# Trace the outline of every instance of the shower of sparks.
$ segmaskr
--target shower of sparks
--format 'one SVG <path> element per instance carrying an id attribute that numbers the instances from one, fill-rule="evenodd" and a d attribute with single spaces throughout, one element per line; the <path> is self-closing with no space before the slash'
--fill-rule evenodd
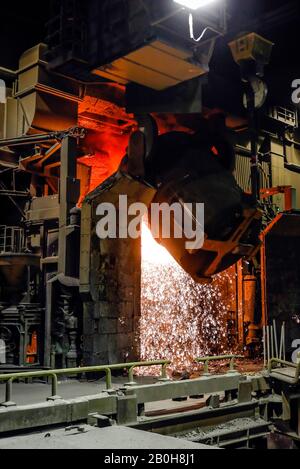
<path id="1" fill-rule="evenodd" d="M 172 361 L 172 371 L 178 371 L 199 369 L 194 362 L 195 357 L 225 354 L 231 352 L 228 342 L 228 312 L 234 300 L 235 271 L 231 270 L 217 276 L 212 284 L 208 285 L 197 284 L 175 261 L 165 249 L 156 243 L 147 227 L 144 225 L 142 240 L 142 313 L 140 335 L 142 360 L 153 360 L 166 359 Z M 145 371 L 147 375 L 150 370 Z"/>

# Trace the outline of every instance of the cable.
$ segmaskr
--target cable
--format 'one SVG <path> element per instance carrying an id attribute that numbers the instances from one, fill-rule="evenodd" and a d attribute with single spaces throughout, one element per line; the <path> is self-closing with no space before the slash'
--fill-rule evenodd
<path id="1" fill-rule="evenodd" d="M 218 31 L 211 27 L 207 27 L 202 31 L 201 35 L 197 38 L 195 37 L 194 28 L 194 20 L 193 15 L 191 12 L 189 15 L 189 24 L 190 34 L 190 38 L 196 42 L 200 42 L 204 37 L 208 30 L 209 31 L 216 33 L 219 36 L 223 34 L 219 31 Z"/>

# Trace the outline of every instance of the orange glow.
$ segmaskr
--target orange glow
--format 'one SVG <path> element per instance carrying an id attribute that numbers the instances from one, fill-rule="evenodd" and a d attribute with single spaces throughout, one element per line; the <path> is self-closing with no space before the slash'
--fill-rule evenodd
<path id="1" fill-rule="evenodd" d="M 195 357 L 242 352 L 237 342 L 236 329 L 238 324 L 235 322 L 237 305 L 236 276 L 235 266 L 215 277 L 212 284 L 197 284 L 172 258 L 164 249 L 155 242 L 148 228 L 144 225 L 142 236 L 142 273 L 140 334 L 138 339 L 141 345 L 141 360 L 150 360 L 169 359 L 172 363 L 170 370 L 178 372 L 185 371 L 198 371 L 203 369 L 194 363 Z M 149 370 L 140 370 L 139 374 L 149 374 Z M 161 370 L 154 369 L 150 371 L 155 374 Z"/>
<path id="2" fill-rule="evenodd" d="M 214 145 L 211 149 L 213 153 L 215 156 L 219 156 L 219 153 L 216 147 Z"/>
<path id="3" fill-rule="evenodd" d="M 90 169 L 90 175 L 81 179 L 82 188 L 79 206 L 87 194 L 91 192 L 111 176 L 117 171 L 123 158 L 126 154 L 131 132 L 136 129 L 136 123 L 133 115 L 127 114 L 125 109 L 124 90 L 122 87 L 110 86 L 106 83 L 103 87 L 103 100 L 95 97 L 86 96 L 79 108 L 79 124 L 87 129 L 88 132 L 84 142 L 84 149 L 85 155 L 77 161 Z M 168 132 L 177 131 L 192 133 L 201 125 L 201 115 L 169 114 L 159 114 L 156 113 L 152 115 L 156 121 L 160 135 Z"/>
<path id="4" fill-rule="evenodd" d="M 27 350 L 27 357 L 26 361 L 28 364 L 32 364 L 36 363 L 37 359 L 38 346 L 37 341 L 37 333 L 35 332 L 33 332 L 31 339 L 31 343 L 28 345 Z"/>
<path id="5" fill-rule="evenodd" d="M 91 168 L 90 180 L 88 186 L 88 193 L 92 191 L 111 176 L 117 171 L 124 156 L 128 145 L 129 137 L 128 135 L 119 135 L 109 130 L 101 132 L 93 132 L 89 133 L 86 139 L 85 145 L 89 154 L 79 159 L 80 163 Z"/>
<path id="6" fill-rule="evenodd" d="M 89 90 L 90 95 L 86 95 L 79 106 L 78 125 L 87 129 L 87 135 L 82 145 L 82 149 L 85 155 L 78 162 L 90 169 L 90 173 L 82 185 L 82 191 L 79 205 L 87 194 L 92 191 L 106 180 L 117 171 L 124 156 L 125 156 L 130 134 L 136 124 L 133 115 L 126 113 L 125 106 L 125 88 L 116 84 L 104 83 L 98 87 L 94 95 L 94 90 Z"/>
<path id="7" fill-rule="evenodd" d="M 129 141 L 130 132 L 122 133 L 122 129 L 113 128 L 108 125 L 101 130 L 89 130 L 84 143 L 86 155 L 78 160 L 81 164 L 91 168 L 90 180 L 88 186 L 88 190 L 85 189 L 81 196 L 81 202 L 86 195 L 97 187 L 117 171 L 124 156 L 125 156 Z M 155 118 L 158 124 L 160 134 L 175 130 L 182 131 L 190 130 L 179 124 L 175 115 L 157 115 Z M 134 130 L 132 120 L 130 124 Z M 127 119 L 131 119 L 130 114 Z"/>
<path id="8" fill-rule="evenodd" d="M 85 196 L 101 184 L 117 171 L 124 156 L 125 156 L 131 132 L 136 129 L 136 123 L 134 115 L 126 113 L 125 104 L 125 88 L 115 84 L 103 83 L 95 94 L 89 89 L 90 95 L 86 95 L 79 106 L 78 125 L 87 129 L 88 132 L 83 145 L 84 156 L 78 160 L 80 164 L 90 168 L 90 174 L 81 179 L 82 187 L 81 195 L 79 203 L 80 206 Z M 189 125 L 192 118 L 188 115 L 162 114 L 154 114 L 153 116 L 157 123 L 160 135 L 172 131 L 180 131 L 191 132 Z"/>
<path id="9" fill-rule="evenodd" d="M 150 230 L 144 222 L 142 225 L 142 252 L 143 260 L 148 263 L 156 265 L 170 265 L 168 266 L 176 265 L 176 262 L 166 249 L 158 243 L 154 239 Z"/>

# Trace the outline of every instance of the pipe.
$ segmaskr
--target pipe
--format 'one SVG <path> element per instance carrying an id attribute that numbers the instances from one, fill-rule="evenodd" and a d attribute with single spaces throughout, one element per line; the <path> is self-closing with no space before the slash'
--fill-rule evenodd
<path id="1" fill-rule="evenodd" d="M 280 350 L 280 354 L 279 352 L 280 357 L 278 357 L 282 360 L 285 360 L 286 358 L 286 340 L 285 327 L 286 323 L 284 321 L 281 328 L 281 333 Z"/>
<path id="2" fill-rule="evenodd" d="M 282 360 L 283 356 L 282 357 L 283 353 L 283 326 L 281 326 L 280 344 L 279 357 L 280 360 Z"/>
<path id="3" fill-rule="evenodd" d="M 0 189 L 0 196 L 12 197 L 29 198 L 30 198 L 30 193 L 26 192 L 16 191 L 10 190 Z"/>
<path id="4" fill-rule="evenodd" d="M 13 379 L 11 378 L 6 384 L 6 402 L 5 402 L 8 406 L 8 404 L 12 405 L 12 389 Z"/>
<path id="5" fill-rule="evenodd" d="M 274 333 L 273 326 L 270 326 L 271 343 L 271 354 L 272 358 L 275 357 L 274 352 Z"/>
<path id="6" fill-rule="evenodd" d="M 267 361 L 269 362 L 271 357 L 270 356 L 270 329 L 268 325 L 267 328 Z"/>
<path id="7" fill-rule="evenodd" d="M 210 375 L 209 370 L 209 366 L 211 361 L 215 361 L 230 360 L 230 364 L 229 373 L 231 373 L 235 371 L 235 359 L 243 359 L 244 357 L 245 356 L 235 355 L 223 355 L 218 356 L 206 357 L 197 358 L 196 357 L 195 362 L 204 364 L 204 377 L 206 374 L 206 376 Z"/>
<path id="8" fill-rule="evenodd" d="M 0 67 L 0 75 L 3 76 L 4 76 L 10 79 L 16 79 L 18 72 L 10 69 L 8 69 L 4 67 Z"/>
<path id="9" fill-rule="evenodd" d="M 134 372 L 133 374 L 135 367 L 131 367 L 128 371 L 128 376 L 129 382 L 125 385 L 128 386 L 133 386 L 137 384 L 134 380 Z"/>
<path id="10" fill-rule="evenodd" d="M 169 379 L 167 373 L 167 369 L 168 365 L 166 362 L 163 366 L 162 364 L 162 369 L 160 381 L 169 381 Z M 300 361 L 300 353 L 299 355 L 299 363 Z"/>
<path id="11" fill-rule="evenodd" d="M 171 362 L 167 360 L 153 360 L 155 361 L 126 363 L 122 364 L 86 367 L 46 371 L 23 372 L 1 375 L 0 373 L 0 382 L 2 381 L 6 382 L 6 402 L 1 406 L 15 406 L 16 404 L 12 402 L 12 384 L 17 379 L 25 378 L 26 379 L 31 378 L 52 377 L 52 395 L 48 400 L 55 400 L 60 398 L 57 395 L 58 376 L 69 375 L 74 375 L 86 373 L 90 373 L 105 372 L 106 376 L 106 391 L 112 391 L 112 370 L 120 370 L 125 369 L 133 371 L 134 368 L 141 367 L 147 367 L 161 365 L 162 367 L 162 377 L 164 377 L 166 372 L 166 368 Z"/>
<path id="12" fill-rule="evenodd" d="M 264 363 L 264 368 L 266 368 L 267 364 L 267 358 L 266 341 L 266 326 L 263 326 L 263 347 Z"/>
<path id="13" fill-rule="evenodd" d="M 106 390 L 109 391 L 113 389 L 112 380 L 112 373 L 110 368 L 107 368 L 104 370 L 106 374 Z"/>
<path id="14" fill-rule="evenodd" d="M 286 332 L 285 321 L 283 324 L 283 359 L 285 362 L 286 358 Z"/>
<path id="15" fill-rule="evenodd" d="M 1 139 L 0 142 L 0 147 L 4 147 L 26 145 L 30 145 L 35 144 L 42 143 L 46 141 L 56 140 L 60 140 L 62 138 L 63 132 L 53 132 L 55 133 L 47 134 L 42 134 L 38 135 L 30 136 L 17 137 L 12 139 Z"/>
<path id="16" fill-rule="evenodd" d="M 275 342 L 275 348 L 276 358 L 279 359 L 278 350 L 278 345 L 277 328 L 277 324 L 275 318 L 273 321 L 274 340 Z"/>
<path id="17" fill-rule="evenodd" d="M 59 398 L 57 390 L 58 388 L 58 379 L 56 375 L 54 373 L 52 376 L 52 399 L 56 399 L 58 400 Z"/>

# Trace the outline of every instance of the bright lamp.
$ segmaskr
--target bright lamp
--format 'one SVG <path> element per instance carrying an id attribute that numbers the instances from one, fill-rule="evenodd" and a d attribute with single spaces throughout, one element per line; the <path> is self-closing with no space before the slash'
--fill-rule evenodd
<path id="1" fill-rule="evenodd" d="M 174 0 L 174 2 L 192 10 L 196 10 L 212 3 L 217 0 Z"/>

